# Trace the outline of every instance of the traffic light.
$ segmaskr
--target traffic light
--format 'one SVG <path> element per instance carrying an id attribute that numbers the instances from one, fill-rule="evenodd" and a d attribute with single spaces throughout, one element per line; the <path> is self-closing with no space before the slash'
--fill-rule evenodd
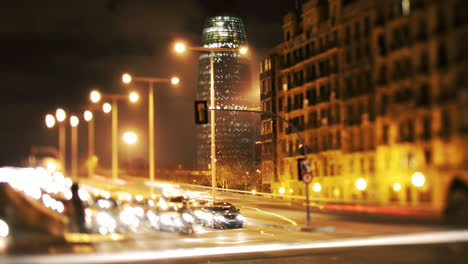
<path id="1" fill-rule="evenodd" d="M 306 160 L 303 158 L 298 158 L 297 161 L 297 167 L 298 177 L 298 181 L 302 181 L 303 179 L 303 174 L 306 173 L 303 169 L 302 162 Z"/>
<path id="2" fill-rule="evenodd" d="M 195 123 L 198 124 L 207 124 L 208 122 L 208 110 L 207 101 L 205 100 L 201 101 L 195 101 Z"/>

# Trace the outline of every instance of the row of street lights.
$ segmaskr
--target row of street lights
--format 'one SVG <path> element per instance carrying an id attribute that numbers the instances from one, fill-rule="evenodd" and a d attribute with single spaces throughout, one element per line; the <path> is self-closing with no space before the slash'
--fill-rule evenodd
<path id="1" fill-rule="evenodd" d="M 134 82 L 143 82 L 148 84 L 148 103 L 149 107 L 148 111 L 149 135 L 149 177 L 150 181 L 154 181 L 155 169 L 155 131 L 154 124 L 155 119 L 154 100 L 154 83 L 169 83 L 176 85 L 181 81 L 176 76 L 170 79 L 166 78 L 143 77 L 133 76 L 127 73 L 122 75 L 123 83 L 128 84 Z M 117 101 L 124 98 L 124 96 L 115 94 L 111 95 L 102 95 L 97 91 L 91 91 L 90 98 L 93 103 L 99 103 L 102 97 L 111 99 L 112 105 L 108 103 L 103 104 L 103 111 L 107 113 L 113 110 L 112 119 L 112 178 L 117 180 L 118 174 L 117 125 Z M 215 109 L 215 91 L 214 68 L 214 57 L 216 52 L 238 52 L 242 55 L 247 53 L 247 47 L 228 48 L 210 47 L 190 47 L 181 42 L 175 44 L 174 49 L 177 53 L 183 53 L 188 50 L 203 52 L 208 52 L 210 60 L 210 109 Z M 216 152 L 215 129 L 215 111 L 210 111 L 211 145 L 211 165 L 212 195 L 214 201 L 216 194 Z M 65 127 L 60 125 L 59 146 L 62 164 L 65 164 Z M 58 123 L 62 124 L 66 117 L 65 113 L 62 109 L 58 109 L 56 115 Z M 88 147 L 90 149 L 89 154 L 90 158 L 94 157 L 94 142 L 90 141 Z M 138 101 L 138 94 L 130 92 L 129 99 L 132 103 Z M 89 127 L 89 138 L 94 138 L 94 123 Z M 53 115 L 46 115 L 46 123 L 52 123 Z M 92 112 L 87 119 L 85 115 L 85 120 L 89 122 L 92 120 Z M 90 169 L 89 176 L 93 173 Z"/>

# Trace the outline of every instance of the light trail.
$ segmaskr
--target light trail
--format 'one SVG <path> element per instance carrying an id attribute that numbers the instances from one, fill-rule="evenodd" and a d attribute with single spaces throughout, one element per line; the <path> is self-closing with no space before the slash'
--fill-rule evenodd
<path id="1" fill-rule="evenodd" d="M 247 207 L 243 206 L 242 208 L 252 209 L 262 213 L 271 215 L 282 219 L 289 222 L 295 226 L 297 226 L 297 223 L 294 221 L 288 218 L 281 215 L 265 211 L 261 210 L 257 208 L 251 207 Z"/>
<path id="2" fill-rule="evenodd" d="M 174 259 L 208 256 L 218 256 L 227 254 L 231 255 L 238 254 L 292 250 L 321 249 L 375 246 L 408 245 L 423 244 L 433 244 L 463 242 L 468 242 L 468 230 L 464 231 L 454 230 L 456 231 L 448 231 L 425 233 L 376 237 L 327 241 L 308 243 L 295 243 L 289 244 L 283 243 L 242 246 L 201 248 L 175 249 L 159 251 L 143 251 L 82 254 L 44 255 L 18 256 L 10 257 L 6 256 L 0 257 L 0 263 L 30 263 L 36 264 L 80 263 L 120 263 Z"/>

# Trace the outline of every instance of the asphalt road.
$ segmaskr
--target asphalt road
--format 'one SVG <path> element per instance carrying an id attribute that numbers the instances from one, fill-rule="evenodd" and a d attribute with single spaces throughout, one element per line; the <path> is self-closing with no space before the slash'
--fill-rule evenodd
<path id="1" fill-rule="evenodd" d="M 366 215 L 349 215 L 314 212 L 312 216 L 312 228 L 309 232 L 299 231 L 305 224 L 305 212 L 300 208 L 294 207 L 286 201 L 279 202 L 263 201 L 256 199 L 241 199 L 233 197 L 221 197 L 236 204 L 247 219 L 245 227 L 241 229 L 219 230 L 199 227 L 195 235 L 182 235 L 175 233 L 142 231 L 128 236 L 108 237 L 96 235 L 75 235 L 81 239 L 55 244 L 44 244 L 38 247 L 30 248 L 26 247 L 17 249 L 0 258 L 0 263 L 164 263 L 341 263 L 465 263 L 468 252 L 468 230 L 441 225 L 438 221 L 407 219 L 388 217 L 377 217 Z"/>

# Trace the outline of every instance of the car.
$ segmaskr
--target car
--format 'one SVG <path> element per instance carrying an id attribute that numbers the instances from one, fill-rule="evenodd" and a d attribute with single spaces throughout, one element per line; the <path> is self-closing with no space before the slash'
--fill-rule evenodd
<path id="1" fill-rule="evenodd" d="M 197 216 L 203 226 L 208 226 L 214 228 L 222 228 L 220 229 L 229 228 L 243 228 L 244 218 L 240 213 L 240 210 L 230 203 L 226 202 L 207 203 L 197 214 Z"/>
<path id="2" fill-rule="evenodd" d="M 104 234 L 115 233 L 119 227 L 119 223 L 118 219 L 120 210 L 117 202 L 113 199 L 98 197 L 93 203 L 89 203 L 87 208 L 85 208 L 85 227 L 88 232 Z"/>

